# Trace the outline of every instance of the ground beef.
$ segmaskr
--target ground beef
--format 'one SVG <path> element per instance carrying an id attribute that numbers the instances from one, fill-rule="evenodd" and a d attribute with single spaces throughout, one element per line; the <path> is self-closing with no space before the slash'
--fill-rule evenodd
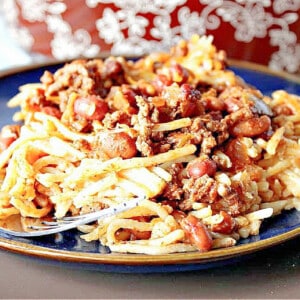
<path id="1" fill-rule="evenodd" d="M 200 155 L 207 155 L 211 154 L 212 150 L 217 144 L 216 140 L 212 134 L 212 132 L 206 131 L 205 131 L 202 136 L 202 142 L 200 148 Z"/>
<path id="2" fill-rule="evenodd" d="M 87 62 L 84 60 L 76 60 L 72 62 L 59 69 L 52 75 L 53 81 L 51 82 L 49 73 L 45 73 L 41 78 L 41 82 L 46 86 L 46 95 L 58 95 L 60 91 L 69 90 L 76 91 L 83 95 L 94 94 L 95 88 L 95 84 L 97 81 L 97 77 L 99 77 L 98 82 L 101 77 L 99 64 L 94 61 L 94 66 L 90 68 L 87 66 L 93 64 L 91 61 Z"/>
<path id="3" fill-rule="evenodd" d="M 105 60 L 78 60 L 66 65 L 53 74 L 46 71 L 41 79 L 46 88 L 46 95 L 60 95 L 60 108 L 62 113 L 69 98 L 70 93 L 74 91 L 80 95 L 99 95 L 108 103 L 109 109 L 101 123 L 105 129 L 114 129 L 119 124 L 125 124 L 134 128 L 137 134 L 135 144 L 140 156 L 150 156 L 170 150 L 182 147 L 188 143 L 197 144 L 196 156 L 204 155 L 210 158 L 215 157 L 215 150 L 226 151 L 231 140 L 229 138 L 232 129 L 241 121 L 253 118 L 259 113 L 255 107 L 255 101 L 260 102 L 262 96 L 251 90 L 243 87 L 228 87 L 221 91 L 211 87 L 202 85 L 201 90 L 187 81 L 186 71 L 176 64 L 169 68 L 166 74 L 171 77 L 176 73 L 184 81 L 169 84 L 164 74 L 156 74 L 161 82 L 158 90 L 153 80 L 149 82 L 141 78 L 134 86 L 126 83 L 122 61 L 110 58 Z M 215 211 L 223 210 L 235 216 L 248 209 L 251 201 L 244 197 L 245 192 L 239 185 L 228 187 L 222 195 L 218 195 L 218 182 L 207 174 L 197 178 L 183 178 L 185 166 L 181 163 L 176 163 L 169 169 L 172 179 L 167 185 L 162 194 L 161 199 L 174 202 L 184 211 L 190 211 L 194 202 L 208 203 Z M 176 130 L 160 132 L 152 131 L 154 124 L 167 122 L 186 117 L 190 117 L 192 121 L 191 126 Z M 80 145 L 84 148 L 88 151 L 88 145 Z M 222 163 L 217 158 L 218 166 Z M 77 121 L 76 126 L 82 126 Z M 259 106 L 264 108 L 261 102 Z"/>
<path id="4" fill-rule="evenodd" d="M 205 203 L 210 205 L 213 211 L 224 211 L 228 212 L 231 216 L 237 216 L 248 211 L 252 204 L 256 204 L 252 200 L 245 197 L 246 192 L 243 188 L 242 184 L 236 183 L 232 186 L 228 186 L 227 185 L 221 196 L 218 192 L 218 184 L 216 180 L 208 175 L 204 175 L 196 179 L 193 178 L 185 179 L 184 184 L 181 188 L 181 194 L 183 200 L 179 201 L 179 208 L 184 211 L 188 211 L 192 210 L 193 203 L 197 202 L 201 203 Z M 177 185 L 181 186 L 180 185 L 177 181 Z"/>
<path id="5" fill-rule="evenodd" d="M 178 200 L 182 199 L 184 192 L 182 185 L 182 176 L 181 174 L 184 168 L 182 163 L 174 163 L 168 170 L 169 172 L 172 176 L 172 181 L 168 182 L 163 192 L 162 197 L 167 199 L 170 200 Z"/>
<path id="6" fill-rule="evenodd" d="M 241 214 L 241 212 L 245 211 L 244 207 L 244 203 L 240 197 L 239 194 L 236 189 L 229 187 L 227 187 L 227 191 L 226 192 L 222 197 L 218 197 L 211 205 L 213 211 L 225 211 L 229 213 L 233 216 L 237 216 Z"/>
<path id="7" fill-rule="evenodd" d="M 186 133 L 190 133 L 192 136 L 192 143 L 197 144 L 195 145 L 200 145 L 200 154 L 211 155 L 213 148 L 222 143 L 229 137 L 228 128 L 226 123 L 223 119 L 221 120 L 215 120 L 213 114 L 208 113 L 202 116 L 194 118 L 191 126 L 185 130 Z"/>
<path id="8" fill-rule="evenodd" d="M 137 115 L 133 116 L 132 120 L 132 124 L 137 131 L 138 135 L 136 142 L 137 149 L 140 151 L 143 156 L 150 156 L 158 152 L 154 150 L 158 148 L 157 145 L 157 140 L 155 144 L 153 141 L 153 137 L 157 137 L 157 134 L 152 132 L 152 130 L 154 123 L 158 123 L 157 114 L 155 106 L 151 102 L 147 101 L 141 96 L 136 96 L 136 100 L 139 110 Z"/>
<path id="9" fill-rule="evenodd" d="M 227 125 L 229 127 L 235 126 L 234 125 L 234 124 L 242 120 L 244 120 L 252 118 L 254 115 L 252 111 L 248 108 L 244 107 L 246 108 L 242 108 L 225 116 L 224 121 Z"/>
<path id="10" fill-rule="evenodd" d="M 169 121 L 173 120 L 177 118 L 191 117 L 197 115 L 203 111 L 203 108 L 200 101 L 201 97 L 201 93 L 197 89 L 193 88 L 191 84 L 184 84 L 180 86 L 174 83 L 173 85 L 165 87 L 163 91 L 161 96 L 165 103 L 165 107 L 161 108 L 161 112 L 164 116 L 168 116 Z"/>
<path id="11" fill-rule="evenodd" d="M 103 124 L 106 129 L 111 129 L 115 128 L 117 124 L 125 124 L 130 125 L 131 121 L 131 116 L 126 113 L 122 111 L 114 111 L 114 112 L 106 114 L 104 119 L 102 121 Z"/>
<path id="12" fill-rule="evenodd" d="M 126 82 L 124 76 L 124 72 L 120 63 L 115 60 L 109 58 L 104 61 L 100 59 L 86 60 L 75 60 L 59 69 L 53 74 L 46 71 L 41 78 L 41 81 L 46 88 L 46 95 L 51 96 L 60 95 L 66 93 L 68 96 L 71 92 L 75 92 L 82 96 L 91 95 L 98 95 L 103 98 L 105 98 L 113 85 L 119 85 Z M 61 103 L 62 112 L 65 105 Z"/>
<path id="13" fill-rule="evenodd" d="M 184 200 L 180 204 L 180 209 L 184 210 L 184 211 L 192 209 L 192 204 L 195 202 L 210 203 L 208 204 L 214 203 L 218 196 L 217 191 L 217 184 L 215 180 L 207 175 L 205 175 L 196 179 L 192 178 L 187 179 L 184 184 L 183 188 L 184 192 Z"/>

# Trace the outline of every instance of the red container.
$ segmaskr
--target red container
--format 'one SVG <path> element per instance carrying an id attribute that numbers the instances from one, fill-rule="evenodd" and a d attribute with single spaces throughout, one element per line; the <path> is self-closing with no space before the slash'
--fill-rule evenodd
<path id="1" fill-rule="evenodd" d="M 193 34 L 206 35 L 210 34 L 214 36 L 214 43 L 220 49 L 224 49 L 230 58 L 241 59 L 267 65 L 276 70 L 283 70 L 293 73 L 300 72 L 300 2 L 295 0 L 284 1 L 280 0 L 238 0 L 234 1 L 222 0 L 120 0 L 111 1 L 91 0 L 36 0 L 32 1 L 20 0 L 1 0 L 10 27 L 19 43 L 29 51 L 39 53 L 59 59 L 68 59 L 80 56 L 91 57 L 109 52 L 115 55 L 139 55 L 153 51 L 166 50 L 180 39 L 187 39 Z"/>

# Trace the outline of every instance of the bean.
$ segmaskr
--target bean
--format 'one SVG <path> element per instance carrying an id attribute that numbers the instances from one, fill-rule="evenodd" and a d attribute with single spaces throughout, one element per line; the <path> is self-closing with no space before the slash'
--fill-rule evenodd
<path id="1" fill-rule="evenodd" d="M 226 212 L 225 211 L 221 211 L 220 214 L 223 218 L 223 220 L 218 224 L 213 224 L 212 227 L 212 231 L 224 234 L 230 234 L 233 230 L 235 227 L 235 222 L 233 218 Z"/>
<path id="2" fill-rule="evenodd" d="M 195 179 L 200 177 L 206 174 L 209 176 L 213 176 L 216 173 L 217 167 L 216 163 L 212 160 L 207 158 L 205 159 L 201 158 L 197 158 L 190 162 L 187 166 L 187 172 L 188 176 Z"/>
<path id="3" fill-rule="evenodd" d="M 113 107 L 119 111 L 123 111 L 129 114 L 132 114 L 137 113 L 138 110 L 137 110 L 135 97 L 136 95 L 135 91 L 128 86 L 127 85 L 123 85 L 119 88 L 115 88 L 116 91 L 113 98 Z"/>
<path id="4" fill-rule="evenodd" d="M 230 129 L 230 133 L 234 136 L 239 137 L 252 137 L 257 136 L 262 134 L 270 129 L 271 121 L 269 117 L 264 115 L 265 116 L 258 117 L 254 117 L 250 119 L 241 121 L 233 125 L 234 126 Z"/>
<path id="5" fill-rule="evenodd" d="M 174 209 L 172 212 L 172 216 L 174 217 L 177 222 L 179 222 L 183 220 L 187 216 L 184 212 L 180 210 Z"/>
<path id="6" fill-rule="evenodd" d="M 204 102 L 206 102 L 204 106 L 206 107 L 204 108 L 210 111 L 223 111 L 225 109 L 225 105 L 223 101 L 223 100 L 220 99 L 216 97 L 210 97 L 204 100 L 207 100 Z"/>
<path id="7" fill-rule="evenodd" d="M 247 148 L 245 144 L 239 139 L 241 138 L 235 138 L 237 139 L 230 140 L 226 148 L 225 153 L 230 159 L 232 163 L 232 168 L 235 170 L 239 170 L 245 168 L 245 166 L 251 164 L 252 161 L 247 152 Z"/>
<path id="8" fill-rule="evenodd" d="M 243 107 L 243 103 L 238 99 L 236 98 L 230 97 L 224 100 L 225 107 L 227 112 L 231 113 L 236 111 Z"/>
<path id="9" fill-rule="evenodd" d="M 107 59 L 106 59 L 104 64 L 105 66 L 105 70 L 108 77 L 114 77 L 122 73 L 123 73 L 123 67 L 121 63 L 113 59 L 109 58 Z"/>
<path id="10" fill-rule="evenodd" d="M 159 94 L 163 91 L 166 86 L 170 86 L 172 83 L 171 79 L 166 76 L 167 75 L 161 74 L 157 74 L 156 78 L 154 79 L 152 83 L 155 88 L 156 91 L 158 95 Z"/>
<path id="11" fill-rule="evenodd" d="M 202 222 L 202 221 L 198 219 L 194 216 L 193 215 L 189 215 L 181 221 L 180 224 L 185 233 L 186 237 L 189 239 L 192 244 L 196 246 L 199 251 L 203 251 L 204 252 L 209 251 L 212 247 L 213 243 L 212 242 L 212 238 L 208 230 Z"/>
<path id="12" fill-rule="evenodd" d="M 107 103 L 99 97 L 95 95 L 91 95 L 93 96 L 81 97 L 77 98 L 74 103 L 74 113 L 79 116 L 88 120 L 102 120 L 109 109 Z"/>
<path id="13" fill-rule="evenodd" d="M 124 132 L 119 132 L 115 133 L 107 133 L 101 134 L 100 138 L 100 142 L 99 146 L 101 151 L 105 152 L 110 158 L 119 157 L 121 157 L 125 159 L 134 157 L 136 155 L 137 151 L 135 140 L 126 133 Z"/>

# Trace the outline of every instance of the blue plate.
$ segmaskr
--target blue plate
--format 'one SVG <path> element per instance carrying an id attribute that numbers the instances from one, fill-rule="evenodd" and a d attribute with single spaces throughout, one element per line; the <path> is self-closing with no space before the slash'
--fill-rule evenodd
<path id="1" fill-rule="evenodd" d="M 95 270 L 109 272 L 135 273 L 168 272 L 188 271 L 206 269 L 231 263 L 243 259 L 256 252 L 281 243 L 300 235 L 300 213 L 293 209 L 264 222 L 259 235 L 240 240 L 236 246 L 229 248 L 219 249 L 204 253 L 194 252 L 151 256 L 147 255 L 110 253 L 108 249 L 97 242 L 87 243 L 80 238 L 78 232 L 74 230 L 46 237 L 28 239 L 14 237 L 0 233 L 0 248 L 24 255 L 29 255 L 39 259 L 53 263 L 63 264 L 69 266 Z M 290 93 L 300 95 L 300 78 L 283 73 L 272 72 L 265 67 L 251 63 L 232 61 L 230 68 L 247 82 L 258 88 L 265 94 L 270 95 L 274 90 L 283 89 Z M 55 71 L 60 65 L 38 66 L 28 69 L 15 70 L 0 76 L 0 126 L 11 123 L 14 110 L 6 108 L 6 102 L 18 92 L 18 87 L 26 83 L 37 82 L 45 70 Z"/>

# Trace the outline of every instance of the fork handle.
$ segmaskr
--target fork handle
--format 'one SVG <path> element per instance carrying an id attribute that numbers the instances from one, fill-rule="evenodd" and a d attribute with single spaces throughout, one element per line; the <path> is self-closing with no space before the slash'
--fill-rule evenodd
<path id="1" fill-rule="evenodd" d="M 91 222 L 104 218 L 111 216 L 138 206 L 142 200 L 145 200 L 145 197 L 139 197 L 141 198 L 136 198 L 132 200 L 125 201 L 120 204 L 116 206 L 111 207 L 98 211 L 86 214 L 81 216 L 83 217 L 71 223 L 74 224 L 78 224 L 77 226 L 90 223 Z"/>

